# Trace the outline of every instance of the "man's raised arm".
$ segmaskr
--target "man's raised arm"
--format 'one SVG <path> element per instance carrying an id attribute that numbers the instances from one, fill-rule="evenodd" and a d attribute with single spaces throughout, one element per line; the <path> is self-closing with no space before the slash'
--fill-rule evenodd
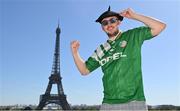
<path id="1" fill-rule="evenodd" d="M 89 73 L 89 71 L 86 66 L 84 61 L 80 56 L 78 51 L 80 44 L 78 41 L 72 41 L 71 44 L 71 49 L 74 60 L 76 65 L 78 69 L 82 76 L 83 75 L 88 75 Z"/>
<path id="2" fill-rule="evenodd" d="M 132 9 L 129 8 L 125 10 L 120 13 L 121 16 L 131 19 L 137 20 L 144 23 L 146 25 L 151 28 L 151 32 L 152 36 L 157 36 L 160 32 L 164 30 L 166 26 L 166 24 L 156 19 L 142 15 L 134 12 Z"/>

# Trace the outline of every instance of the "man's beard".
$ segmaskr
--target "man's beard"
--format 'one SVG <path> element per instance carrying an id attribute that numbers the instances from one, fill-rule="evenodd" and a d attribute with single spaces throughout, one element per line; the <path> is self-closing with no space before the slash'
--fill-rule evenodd
<path id="1" fill-rule="evenodd" d="M 119 30 L 117 30 L 112 34 L 108 33 L 106 34 L 110 37 L 108 38 L 115 37 L 119 32 Z"/>

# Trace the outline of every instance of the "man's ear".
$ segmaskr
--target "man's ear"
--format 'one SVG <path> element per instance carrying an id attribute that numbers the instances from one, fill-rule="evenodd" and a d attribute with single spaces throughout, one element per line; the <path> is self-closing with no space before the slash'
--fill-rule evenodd
<path id="1" fill-rule="evenodd" d="M 105 28 L 101 25 L 102 30 L 105 31 Z"/>

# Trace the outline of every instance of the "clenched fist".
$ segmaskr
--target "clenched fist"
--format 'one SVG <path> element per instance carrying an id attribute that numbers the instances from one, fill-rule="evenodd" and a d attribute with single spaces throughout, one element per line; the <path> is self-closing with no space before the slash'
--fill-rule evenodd
<path id="1" fill-rule="evenodd" d="M 80 45 L 79 41 L 75 40 L 76 41 L 72 41 L 71 44 L 71 49 L 73 54 L 77 53 Z"/>
<path id="2" fill-rule="evenodd" d="M 136 14 L 131 8 L 127 8 L 129 9 L 124 10 L 121 12 L 120 13 L 121 16 L 131 19 L 133 19 Z"/>

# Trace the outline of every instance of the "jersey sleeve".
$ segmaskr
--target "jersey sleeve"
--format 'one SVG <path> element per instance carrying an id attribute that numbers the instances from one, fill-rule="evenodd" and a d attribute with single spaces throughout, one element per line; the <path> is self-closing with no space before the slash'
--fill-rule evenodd
<path id="1" fill-rule="evenodd" d="M 141 44 L 146 40 L 148 40 L 154 37 L 152 36 L 150 27 L 145 26 L 141 26 L 143 27 L 139 27 L 134 29 L 133 30 L 132 32 L 135 38 L 134 39 L 140 44 Z"/>
<path id="2" fill-rule="evenodd" d="M 93 55 L 89 57 L 85 62 L 87 69 L 91 72 L 98 68 L 99 66 L 100 68 L 100 65 L 98 57 L 96 53 L 96 51 L 93 52 L 95 53 L 91 54 Z"/>

